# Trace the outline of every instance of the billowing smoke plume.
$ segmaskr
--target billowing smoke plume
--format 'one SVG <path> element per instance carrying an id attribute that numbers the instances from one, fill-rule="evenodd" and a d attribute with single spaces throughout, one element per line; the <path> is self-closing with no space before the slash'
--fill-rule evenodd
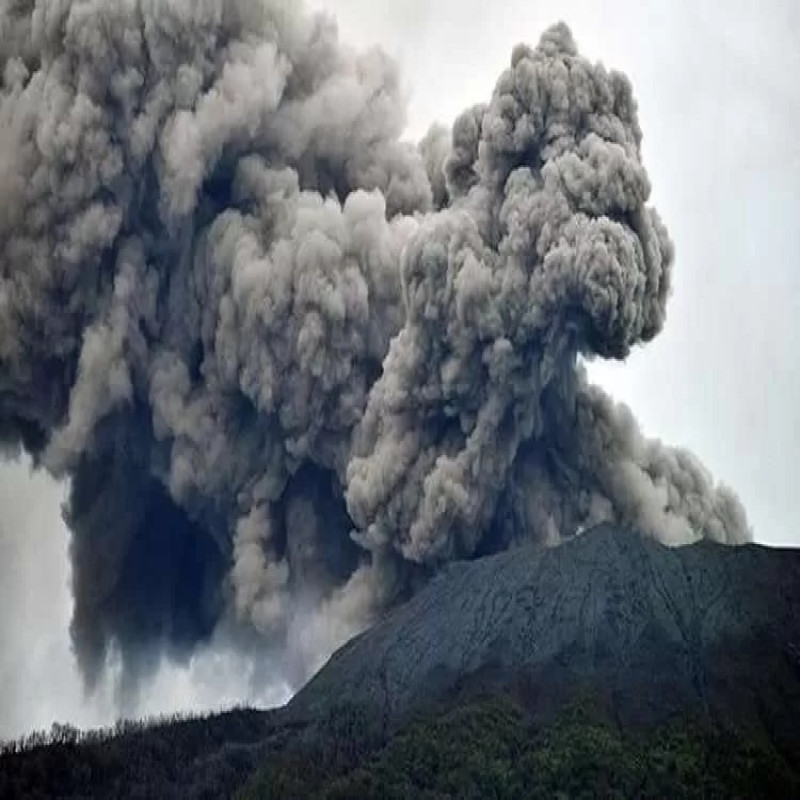
<path id="1" fill-rule="evenodd" d="M 412 589 L 446 559 L 482 555 L 527 538 L 550 543 L 601 520 L 617 520 L 672 544 L 700 537 L 739 543 L 750 536 L 741 505 L 688 454 L 643 438 L 631 414 L 588 382 L 579 360 L 592 355 L 620 359 L 658 333 L 664 322 L 673 253 L 665 228 L 647 202 L 651 187 L 640 159 L 641 133 L 628 80 L 580 58 L 564 24 L 547 30 L 536 49 L 518 46 L 488 103 L 466 110 L 450 131 L 435 126 L 417 148 L 400 140 L 405 114 L 395 65 L 379 50 L 357 53 L 340 44 L 331 18 L 305 15 L 294 0 L 0 0 L 0 435 L 6 447 L 23 447 L 52 474 L 68 477 L 74 600 L 72 636 L 88 682 L 99 676 L 113 649 L 135 673 L 154 652 L 185 653 L 223 622 L 301 654 L 311 638 L 339 640 Z"/>

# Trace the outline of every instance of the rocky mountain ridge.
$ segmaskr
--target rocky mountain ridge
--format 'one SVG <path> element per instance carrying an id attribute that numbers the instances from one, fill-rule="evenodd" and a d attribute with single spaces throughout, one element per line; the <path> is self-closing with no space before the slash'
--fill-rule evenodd
<path id="1" fill-rule="evenodd" d="M 800 705 L 800 552 L 752 545 L 730 548 L 704 541 L 683 548 L 667 548 L 636 533 L 603 525 L 551 549 L 523 547 L 476 561 L 451 564 L 420 593 L 379 624 L 341 648 L 288 706 L 289 715 L 304 718 L 319 716 L 343 700 L 370 707 L 390 724 L 405 718 L 412 710 L 471 682 L 523 682 L 536 710 L 543 714 L 585 687 L 601 697 L 621 725 L 656 724 L 689 709 L 712 721 L 716 717 L 760 722 L 787 747 L 800 749 L 800 727 L 793 722 Z"/>
<path id="2" fill-rule="evenodd" d="M 0 797 L 51 797 L 276 798 L 497 797 L 518 800 L 533 796 L 742 797 L 799 796 L 800 776 L 800 550 L 773 550 L 755 545 L 727 547 L 706 542 L 672 550 L 631 531 L 603 525 L 549 550 L 527 546 L 471 562 L 450 564 L 408 603 L 341 648 L 285 708 L 266 712 L 242 710 L 225 715 L 130 728 L 117 735 L 52 738 L 43 744 L 0 751 Z"/>

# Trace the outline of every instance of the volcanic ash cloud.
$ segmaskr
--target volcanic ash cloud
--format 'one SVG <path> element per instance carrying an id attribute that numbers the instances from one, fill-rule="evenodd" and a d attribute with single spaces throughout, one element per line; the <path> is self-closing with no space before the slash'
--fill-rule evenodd
<path id="1" fill-rule="evenodd" d="M 287 667 L 299 681 L 320 655 L 411 591 L 444 561 L 487 554 L 525 538 L 550 543 L 598 521 L 614 521 L 675 545 L 704 536 L 733 544 L 750 538 L 743 508 L 691 455 L 643 438 L 630 412 L 587 381 L 581 357 L 624 358 L 663 327 L 674 251 L 664 226 L 648 203 L 650 184 L 640 158 L 641 132 L 628 79 L 580 57 L 566 25 L 549 28 L 535 48 L 517 46 L 489 101 L 466 110 L 449 131 L 436 125 L 417 147 L 400 140 L 405 121 L 397 68 L 381 51 L 355 52 L 339 42 L 335 22 L 279 0 L 211 0 L 201 3 L 147 0 L 7 0 L 0 3 L 0 439 L 10 452 L 22 447 L 55 476 L 68 477 L 74 605 L 72 636 L 88 684 L 98 678 L 113 651 L 135 677 L 162 651 L 180 658 L 221 626 L 285 654 Z"/>

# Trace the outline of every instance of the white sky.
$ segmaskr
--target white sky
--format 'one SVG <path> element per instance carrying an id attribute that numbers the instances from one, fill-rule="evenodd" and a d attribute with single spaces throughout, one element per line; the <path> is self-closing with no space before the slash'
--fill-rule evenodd
<path id="1" fill-rule="evenodd" d="M 469 0 L 316 0 L 309 5 L 335 11 L 344 39 L 360 47 L 379 43 L 400 61 L 409 95 L 409 135 L 417 140 L 434 120 L 449 123 L 464 107 L 488 98 L 517 41 L 536 42 L 543 28 L 561 18 L 571 26 L 582 54 L 626 72 L 633 82 L 645 138 L 644 157 L 654 188 L 654 199 L 678 249 L 673 292 L 665 333 L 622 365 L 596 365 L 593 372 L 615 396 L 629 403 L 648 434 L 691 448 L 716 476 L 734 487 L 746 505 L 758 542 L 800 545 L 800 508 L 796 462 L 800 454 L 800 377 L 795 366 L 800 335 L 800 139 L 796 133 L 800 117 L 800 2 L 724 0 L 700 4 L 692 0 L 593 2 L 586 0 L 507 0 L 491 4 Z M 108 689 L 91 701 L 84 701 L 69 649 L 68 537 L 60 518 L 61 489 L 42 476 L 30 476 L 24 465 L 0 467 L 0 738 L 58 720 L 87 725 L 112 721 L 115 705 Z M 284 698 L 283 686 L 255 694 L 244 688 L 243 665 L 231 653 L 205 652 L 188 668 L 163 671 L 138 713 L 218 706 L 241 700 L 267 702 Z"/>

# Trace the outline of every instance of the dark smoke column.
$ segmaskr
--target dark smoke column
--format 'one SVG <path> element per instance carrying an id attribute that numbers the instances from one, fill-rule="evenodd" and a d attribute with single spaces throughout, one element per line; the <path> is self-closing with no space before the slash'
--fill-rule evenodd
<path id="1" fill-rule="evenodd" d="M 452 154 L 444 165 L 451 207 L 427 218 L 402 252 L 401 277 L 406 319 L 384 362 L 383 374 L 372 390 L 348 473 L 348 505 L 367 545 L 380 549 L 388 539 L 411 561 L 426 563 L 468 556 L 519 535 L 552 541 L 580 526 L 614 519 L 672 543 L 704 535 L 737 542 L 749 536 L 744 513 L 733 494 L 718 490 L 694 458 L 643 440 L 626 409 L 615 409 L 603 392 L 588 386 L 577 355 L 624 359 L 634 345 L 651 340 L 663 327 L 674 248 L 656 212 L 646 205 L 651 186 L 640 159 L 641 132 L 628 79 L 580 59 L 568 28 L 561 23 L 547 31 L 536 49 L 517 46 L 488 106 L 470 109 L 455 123 Z"/>
<path id="2" fill-rule="evenodd" d="M 0 0 L 0 439 L 12 449 L 22 447 L 55 476 L 68 478 L 74 605 L 72 636 L 89 684 L 116 651 L 133 679 L 165 652 L 181 657 L 223 623 L 299 658 L 298 678 L 323 654 L 449 557 L 479 555 L 528 536 L 550 542 L 603 518 L 625 522 L 674 543 L 705 535 L 738 542 L 749 534 L 736 497 L 716 487 L 693 457 L 642 438 L 630 414 L 587 383 L 577 363 L 579 353 L 621 358 L 662 327 L 673 252 L 664 228 L 646 204 L 650 187 L 639 157 L 640 134 L 628 81 L 580 59 L 564 25 L 548 30 L 537 49 L 518 47 L 490 102 L 464 112 L 450 133 L 435 127 L 417 149 L 399 140 L 405 120 L 395 66 L 378 50 L 356 53 L 339 43 L 334 23 L 283 0 L 71 0 Z"/>

